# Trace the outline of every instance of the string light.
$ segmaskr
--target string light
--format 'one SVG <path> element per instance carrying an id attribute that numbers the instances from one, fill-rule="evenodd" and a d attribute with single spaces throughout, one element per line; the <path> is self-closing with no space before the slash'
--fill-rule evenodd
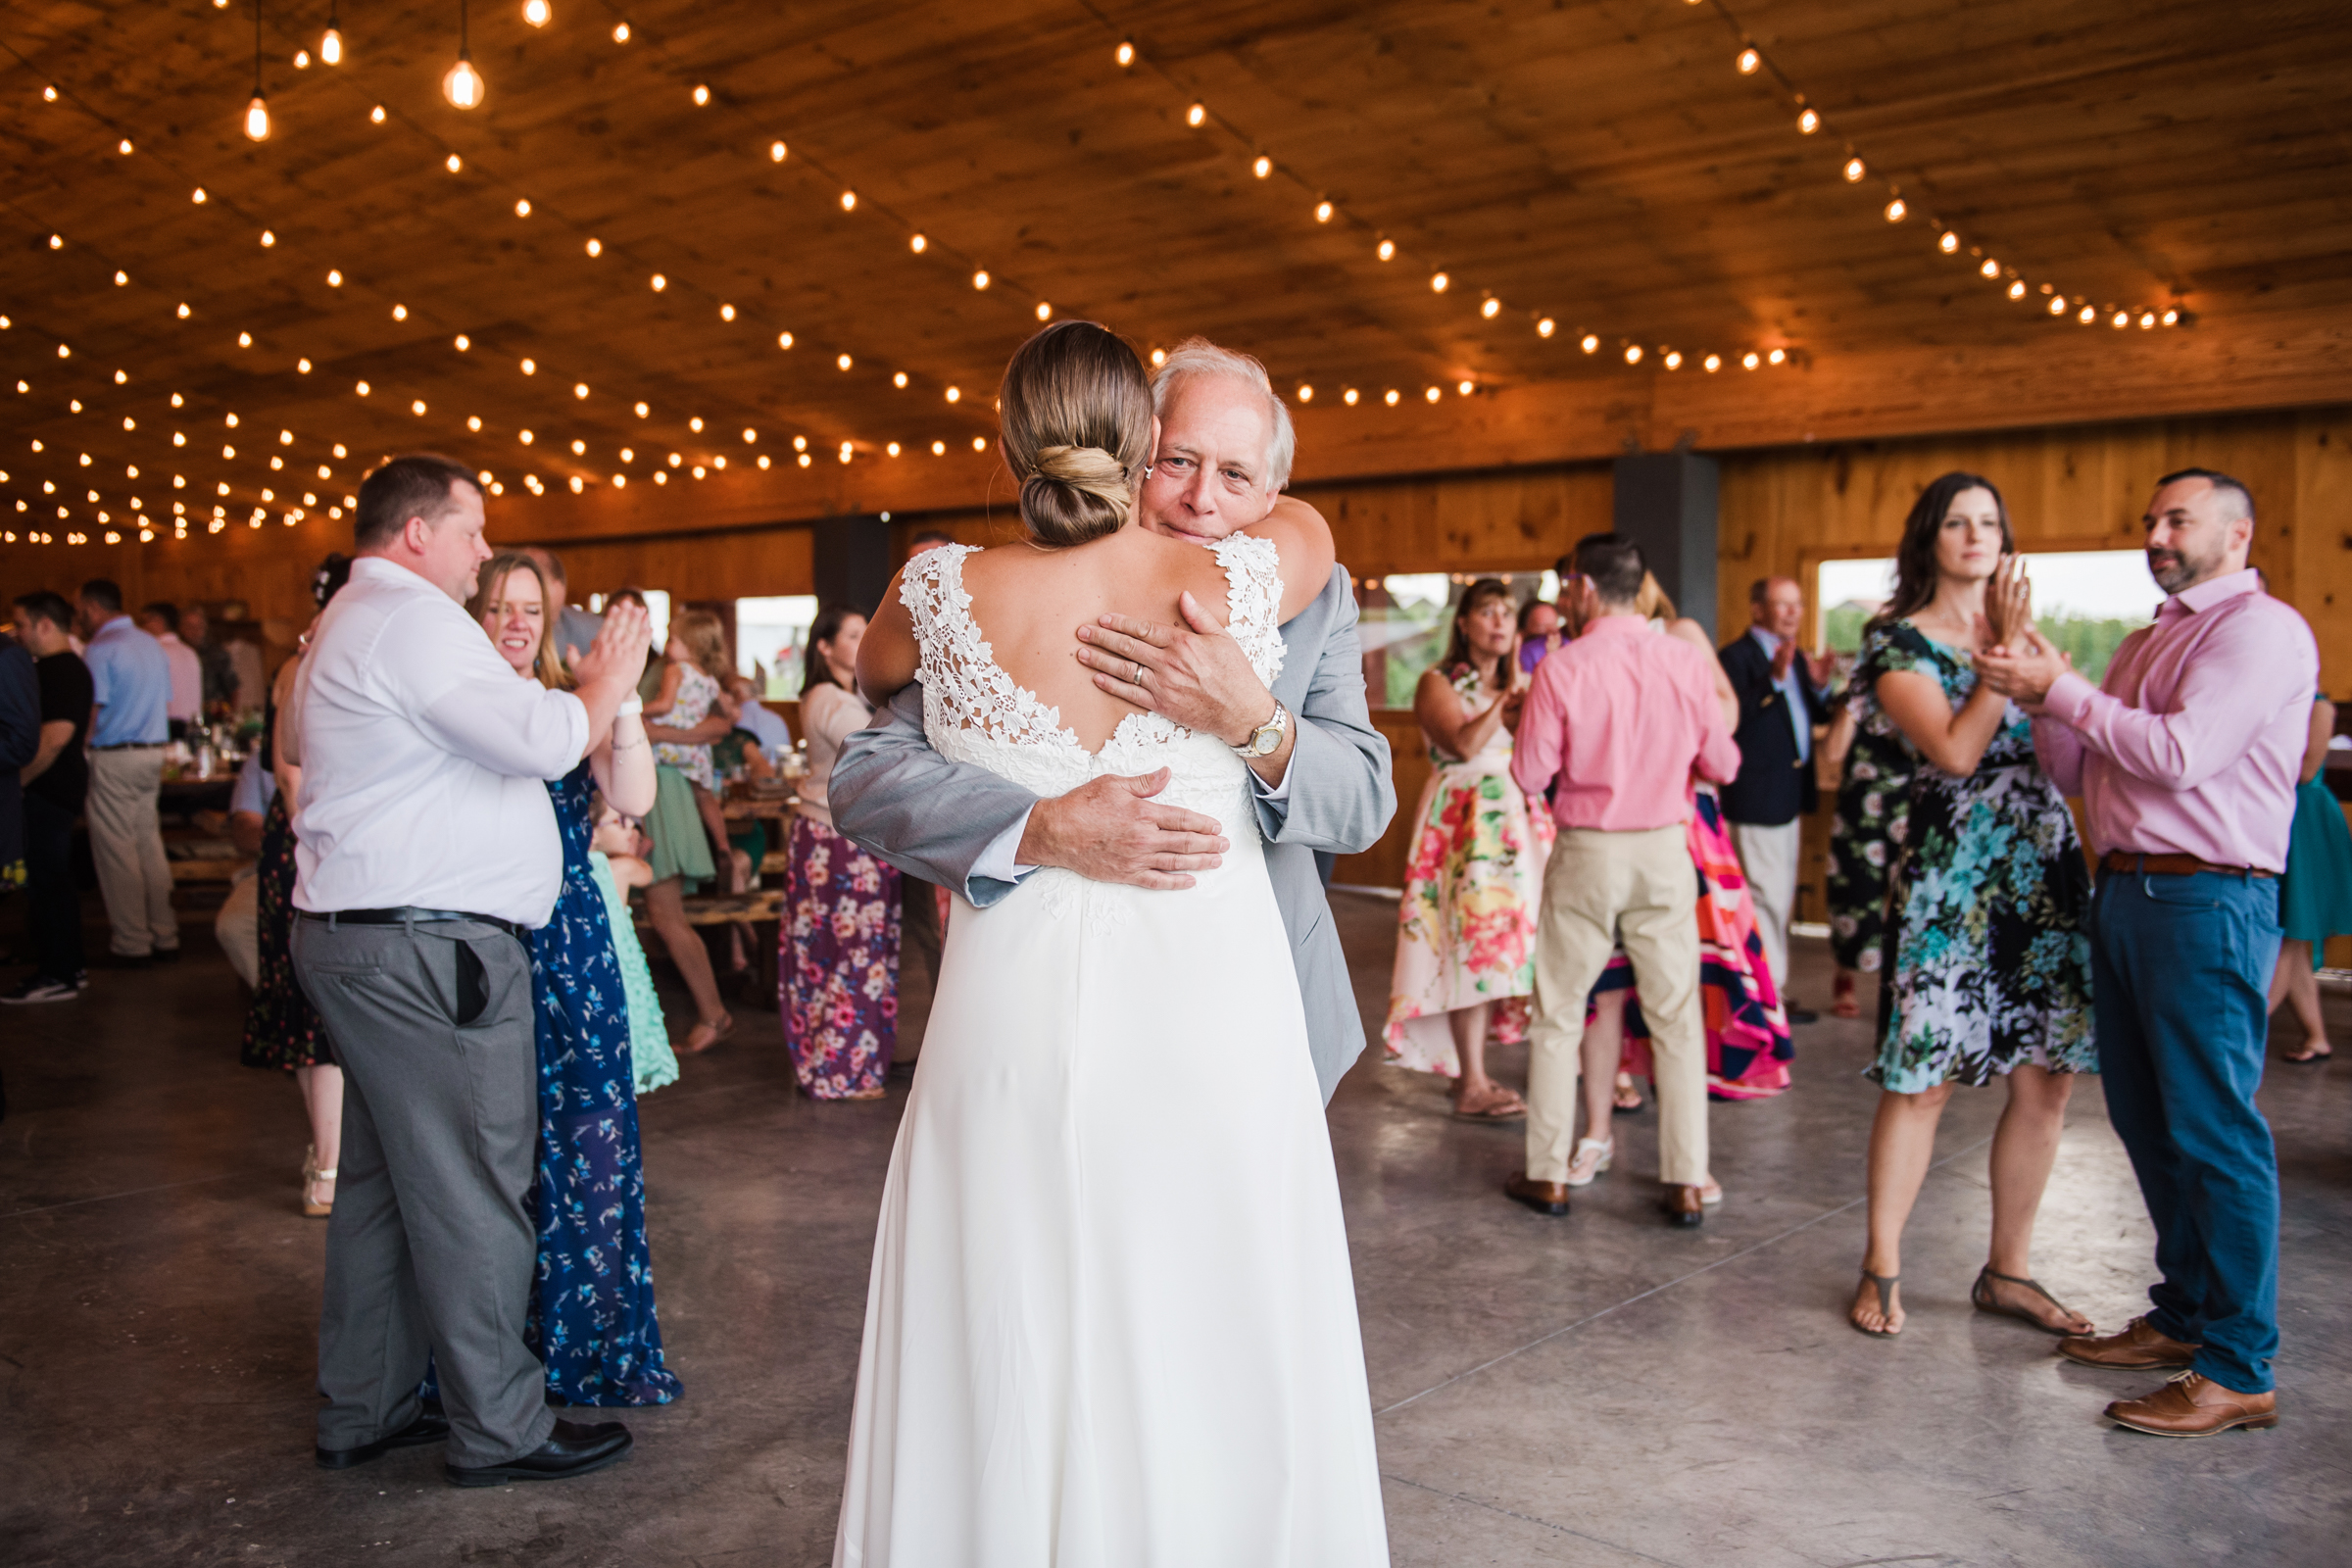
<path id="1" fill-rule="evenodd" d="M 1196 102 L 1187 110 L 1186 121 L 1191 127 L 1200 128 L 1206 121 L 1206 110 L 1202 104 Z"/>
<path id="2" fill-rule="evenodd" d="M 592 258 L 600 257 L 603 248 L 599 239 L 595 237 L 589 237 L 585 243 L 585 253 Z"/>
<path id="3" fill-rule="evenodd" d="M 1126 68 L 1132 65 L 1136 57 L 1136 49 L 1131 41 L 1121 41 L 1113 54 L 1118 67 Z"/>
<path id="4" fill-rule="evenodd" d="M 1886 220 L 1891 223 L 1902 221 L 1907 212 L 1906 204 L 1900 197 L 1896 197 L 1887 204 L 1885 210 Z"/>
<path id="5" fill-rule="evenodd" d="M 630 40 L 631 29 L 629 24 L 625 20 L 616 24 L 612 29 L 612 36 L 616 44 L 625 44 Z"/>
<path id="6" fill-rule="evenodd" d="M 1859 182 L 1867 172 L 1865 163 L 1859 156 L 1849 158 L 1843 167 L 1843 177 L 1849 182 Z"/>
<path id="7" fill-rule="evenodd" d="M 330 17 L 328 25 L 319 42 L 318 53 L 321 62 L 329 66 L 336 66 L 342 62 L 344 45 L 339 29 L 338 6 L 330 4 Z"/>
<path id="8" fill-rule="evenodd" d="M 772 162 L 780 163 L 786 160 L 788 153 L 787 144 L 781 140 L 771 142 L 769 152 Z"/>
<path id="9" fill-rule="evenodd" d="M 486 83 L 470 60 L 466 0 L 461 0 L 461 50 L 457 61 L 443 78 L 442 87 L 445 97 L 453 106 L 463 111 L 469 111 L 479 106 L 486 92 Z M 454 153 L 449 160 L 450 171 L 456 172 L 458 162 Z"/>
<path id="10" fill-rule="evenodd" d="M 1325 200 L 1317 203 L 1313 213 L 1317 222 L 1326 222 L 1330 221 L 1335 210 L 1331 202 Z"/>
<path id="11" fill-rule="evenodd" d="M 709 105 L 710 97 L 709 86 L 699 83 L 693 90 L 692 97 L 697 107 Z"/>
<path id="12" fill-rule="evenodd" d="M 1817 112 L 1807 107 L 1798 115 L 1797 123 L 1800 134 L 1812 134 L 1819 129 L 1821 119 Z"/>
<path id="13" fill-rule="evenodd" d="M 260 0 L 255 0 L 255 72 L 254 94 L 246 109 L 243 124 L 244 133 L 256 143 L 268 140 L 271 130 L 270 115 L 263 90 L 262 70 L 262 8 Z"/>
<path id="14" fill-rule="evenodd" d="M 1385 263 L 1394 259 L 1396 248 L 1392 240 L 1383 237 L 1376 249 L 1376 253 L 1379 260 Z"/>
<path id="15" fill-rule="evenodd" d="M 845 212 L 854 211 L 858 203 L 858 196 L 854 190 L 844 190 L 840 197 L 840 205 Z"/>
<path id="16" fill-rule="evenodd" d="M 1743 74 L 1753 74 L 1761 66 L 1761 56 L 1756 49 L 1750 47 L 1742 50 L 1736 59 L 1736 65 L 1739 72 Z"/>
<path id="17" fill-rule="evenodd" d="M 552 11 L 548 0 L 525 0 L 522 10 L 523 20 L 532 27 L 543 27 L 547 25 L 552 17 Z"/>
<path id="18" fill-rule="evenodd" d="M 990 274 L 984 270 L 974 271 L 972 278 L 972 285 L 975 290 L 984 291 L 990 286 L 991 280 Z"/>
<path id="19" fill-rule="evenodd" d="M 928 242 L 926 235 L 919 233 L 915 233 L 909 237 L 909 247 L 912 253 L 920 255 L 926 250 Z"/>
<path id="20" fill-rule="evenodd" d="M 1273 163 L 1269 157 L 1261 155 L 1253 161 L 1252 169 L 1255 176 L 1261 179 L 1268 177 L 1273 172 Z"/>

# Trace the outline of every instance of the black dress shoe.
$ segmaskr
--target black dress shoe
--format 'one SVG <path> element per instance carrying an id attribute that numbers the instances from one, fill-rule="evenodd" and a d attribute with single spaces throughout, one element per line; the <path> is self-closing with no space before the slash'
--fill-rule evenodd
<path id="1" fill-rule="evenodd" d="M 1660 1207 L 1668 1224 L 1680 1228 L 1695 1228 L 1703 1223 L 1704 1215 L 1702 1190 L 1699 1186 L 1668 1183 L 1664 1185 Z"/>
<path id="2" fill-rule="evenodd" d="M 1570 1211 L 1569 1190 L 1564 1184 L 1531 1180 L 1523 1172 L 1514 1175 L 1506 1183 L 1504 1191 L 1507 1197 L 1550 1217 L 1565 1217 Z"/>
<path id="3" fill-rule="evenodd" d="M 558 1420 L 549 1439 L 536 1449 L 499 1464 L 474 1467 L 445 1466 L 446 1479 L 458 1487 L 496 1487 L 515 1482 L 566 1479 L 600 1469 L 626 1456 L 634 1444 L 627 1427 L 617 1422 L 584 1424 Z"/>
<path id="4" fill-rule="evenodd" d="M 441 1407 L 430 1402 L 423 1404 L 417 1417 L 406 1427 L 372 1443 L 346 1449 L 315 1448 L 316 1460 L 319 1467 L 332 1470 L 347 1469 L 375 1460 L 391 1449 L 420 1446 L 445 1441 L 449 1433 L 449 1423 Z"/>

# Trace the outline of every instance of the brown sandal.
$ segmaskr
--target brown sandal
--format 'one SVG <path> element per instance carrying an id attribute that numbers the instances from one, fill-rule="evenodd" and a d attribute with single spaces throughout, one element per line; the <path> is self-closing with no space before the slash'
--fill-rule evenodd
<path id="1" fill-rule="evenodd" d="M 1460 1097 L 1456 1097 L 1451 1112 L 1453 1118 L 1472 1122 L 1500 1123 L 1524 1120 L 1528 1109 L 1521 1097 L 1514 1092 L 1497 1087 L 1496 1098 L 1477 1109 L 1464 1109 Z"/>
<path id="2" fill-rule="evenodd" d="M 736 1020 L 728 1013 L 715 1023 L 698 1022 L 680 1049 L 685 1054 L 699 1054 L 729 1038 L 736 1028 Z M 696 1044 L 696 1037 L 706 1030 L 710 1031 L 709 1037 Z"/>
<path id="3" fill-rule="evenodd" d="M 2022 1307 L 2002 1304 L 1995 1298 L 1988 1281 L 1997 1280 L 2027 1287 L 2062 1312 L 2072 1314 L 2073 1310 L 2060 1301 L 2035 1280 L 1998 1273 L 1987 1264 L 1981 1271 L 1971 1291 L 1971 1301 L 1977 1310 L 2015 1318 L 2060 1338 L 2073 1338 L 2091 1331 L 2067 1327 L 2054 1327 Z"/>

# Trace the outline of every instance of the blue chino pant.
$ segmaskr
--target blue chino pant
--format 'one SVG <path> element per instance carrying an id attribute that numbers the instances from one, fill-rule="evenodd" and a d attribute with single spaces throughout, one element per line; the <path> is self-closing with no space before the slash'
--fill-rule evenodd
<path id="1" fill-rule="evenodd" d="M 2150 1289 L 2150 1326 L 2176 1340 L 2200 1345 L 2193 1370 L 2230 1391 L 2256 1395 L 2274 1389 L 2279 1216 L 2277 1159 L 2270 1129 L 2254 1102 L 2266 1056 L 2269 984 L 2280 946 L 2277 880 L 2211 873 L 2171 875 L 2109 871 L 2101 877 L 2091 915 L 2095 1023 L 2109 1119 L 2130 1155 L 2157 1235 L 2158 1283 Z"/>

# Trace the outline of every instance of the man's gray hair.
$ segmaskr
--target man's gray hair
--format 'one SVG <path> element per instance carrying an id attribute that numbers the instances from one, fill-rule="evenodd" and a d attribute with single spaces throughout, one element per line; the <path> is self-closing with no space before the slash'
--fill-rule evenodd
<path id="1" fill-rule="evenodd" d="M 1243 382 L 1257 391 L 1265 400 L 1269 432 L 1265 457 L 1266 468 L 1265 483 L 1269 491 L 1281 489 L 1289 480 L 1296 450 L 1295 430 L 1286 406 L 1275 392 L 1263 364 L 1253 357 L 1218 346 L 1198 335 L 1176 344 L 1153 373 L 1151 385 L 1154 414 L 1164 417 L 1165 405 L 1175 385 L 1184 378 L 1212 375 Z"/>

